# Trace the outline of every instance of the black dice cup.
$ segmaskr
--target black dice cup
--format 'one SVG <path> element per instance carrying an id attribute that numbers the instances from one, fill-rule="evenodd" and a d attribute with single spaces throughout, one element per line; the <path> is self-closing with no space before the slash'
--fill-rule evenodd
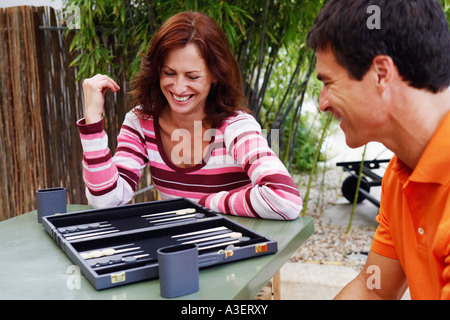
<path id="1" fill-rule="evenodd" d="M 66 189 L 62 187 L 57 188 L 41 189 L 36 191 L 36 195 L 37 211 L 38 222 L 41 223 L 43 217 L 51 215 L 58 213 L 67 213 L 66 200 Z"/>
<path id="2" fill-rule="evenodd" d="M 199 291 L 199 278 L 198 255 L 198 249 L 196 244 L 184 244 L 160 248 L 157 252 L 158 256 L 160 288 L 160 293 L 162 297 L 169 298 L 177 297 L 193 293 Z"/>

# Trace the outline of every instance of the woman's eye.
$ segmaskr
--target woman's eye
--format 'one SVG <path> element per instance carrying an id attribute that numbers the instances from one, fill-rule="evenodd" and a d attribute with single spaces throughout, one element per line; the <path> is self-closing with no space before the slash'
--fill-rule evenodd
<path id="1" fill-rule="evenodd" d="M 192 80 L 196 80 L 200 77 L 198 76 L 189 76 L 188 78 Z"/>

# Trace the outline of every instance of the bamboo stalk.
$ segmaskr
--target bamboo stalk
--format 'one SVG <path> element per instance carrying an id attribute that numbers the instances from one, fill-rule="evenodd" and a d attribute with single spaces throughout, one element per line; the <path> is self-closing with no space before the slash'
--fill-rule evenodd
<path id="1" fill-rule="evenodd" d="M 365 156 L 367 145 L 367 143 L 364 147 L 363 151 L 362 158 L 360 165 L 357 182 L 354 199 L 352 207 L 352 209 L 349 221 L 346 232 L 346 236 L 350 233 L 352 225 L 352 223 L 356 207 L 357 201 L 358 201 L 359 191 L 362 174 Z"/>
<path id="2" fill-rule="evenodd" d="M 302 214 L 303 218 L 305 215 L 308 202 L 309 198 L 309 194 L 311 187 L 313 177 L 317 163 L 322 145 L 324 141 L 326 134 L 327 131 L 333 117 L 331 113 L 328 113 L 326 121 L 323 127 L 321 137 L 320 139 L 315 153 L 313 165 L 310 172 L 308 184 L 303 204 Z"/>

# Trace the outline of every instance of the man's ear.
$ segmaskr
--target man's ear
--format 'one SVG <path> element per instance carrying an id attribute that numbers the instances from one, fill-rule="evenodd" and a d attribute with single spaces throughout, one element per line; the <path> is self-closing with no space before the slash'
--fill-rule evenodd
<path id="1" fill-rule="evenodd" d="M 381 92 L 382 92 L 390 85 L 397 75 L 398 73 L 397 69 L 391 57 L 386 55 L 376 55 L 372 62 L 371 69 L 374 73 L 376 77 L 376 85 Z"/>

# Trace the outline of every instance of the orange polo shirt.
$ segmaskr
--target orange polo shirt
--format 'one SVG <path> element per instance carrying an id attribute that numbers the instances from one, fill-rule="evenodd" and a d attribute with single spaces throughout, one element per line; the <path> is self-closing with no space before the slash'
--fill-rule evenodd
<path id="1" fill-rule="evenodd" d="M 450 113 L 448 113 L 429 143 L 412 173 L 407 168 L 395 155 L 391 161 L 383 177 L 380 209 L 377 218 L 379 225 L 374 236 L 371 250 L 386 257 L 399 259 L 407 278 L 412 299 L 450 299 L 450 151 Z"/>

